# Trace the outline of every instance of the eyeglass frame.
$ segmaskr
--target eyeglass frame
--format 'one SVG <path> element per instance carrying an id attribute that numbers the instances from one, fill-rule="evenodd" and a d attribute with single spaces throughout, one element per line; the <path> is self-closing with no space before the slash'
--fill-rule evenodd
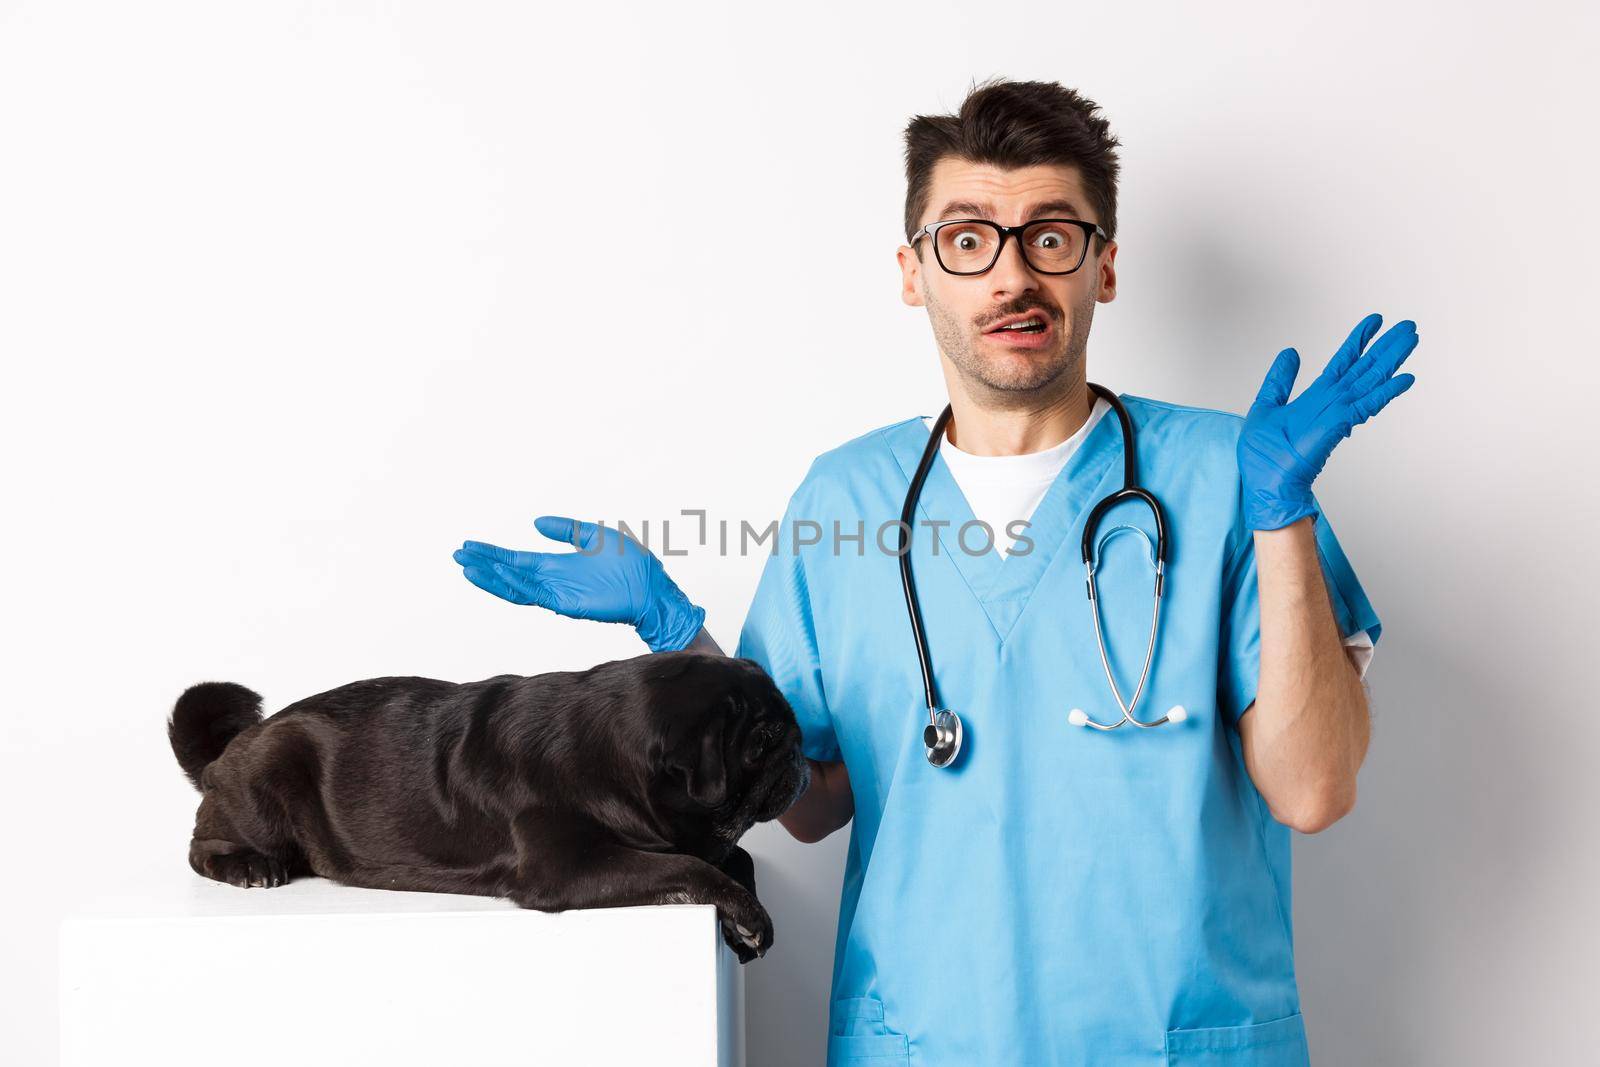
<path id="1" fill-rule="evenodd" d="M 955 276 L 977 276 L 986 273 L 994 267 L 1004 250 L 1006 240 L 1015 235 L 1024 262 L 1030 269 L 1049 276 L 1063 276 L 1078 272 L 1087 260 L 1090 238 L 1096 236 L 1109 243 L 1109 237 L 1100 225 L 1086 220 L 1067 218 L 1049 218 L 1033 219 L 1016 226 L 1005 226 L 990 220 L 974 218 L 938 220 L 924 225 L 911 237 L 908 244 L 914 247 L 917 240 L 924 236 L 930 236 L 936 262 L 945 273 Z M 1083 229 L 1085 234 L 1085 247 L 1079 263 L 1068 271 L 1049 271 L 1037 267 L 1028 260 L 1025 244 L 1022 239 L 1023 231 L 1032 226 L 1050 222 L 1073 224 Z M 986 267 L 977 271 L 953 271 L 944 264 L 938 250 L 936 233 L 943 227 L 958 223 L 985 225 L 1000 232 L 1001 236 L 994 257 Z"/>

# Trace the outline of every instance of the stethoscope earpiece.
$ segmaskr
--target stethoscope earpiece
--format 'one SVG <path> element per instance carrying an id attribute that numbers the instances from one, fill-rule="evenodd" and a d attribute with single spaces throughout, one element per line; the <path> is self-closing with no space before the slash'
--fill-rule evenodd
<path id="1" fill-rule="evenodd" d="M 1124 721 L 1132 721 L 1141 726 L 1155 726 L 1170 722 L 1176 724 L 1184 722 L 1187 718 L 1187 711 L 1183 705 L 1175 705 L 1162 719 L 1147 723 L 1134 719 L 1129 719 Z M 1098 723 L 1093 723 L 1082 709 L 1074 708 L 1068 713 L 1068 721 L 1070 725 L 1081 727 L 1093 725 L 1102 730 L 1114 728 L 1121 725 L 1121 721 L 1109 727 Z"/>

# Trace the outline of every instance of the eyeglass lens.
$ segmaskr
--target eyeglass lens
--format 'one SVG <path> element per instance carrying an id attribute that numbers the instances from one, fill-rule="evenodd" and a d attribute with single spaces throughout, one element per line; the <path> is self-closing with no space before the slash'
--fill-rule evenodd
<path id="1" fill-rule="evenodd" d="M 936 251 L 940 262 L 946 270 L 965 273 L 987 270 L 997 259 L 1002 235 L 998 229 L 985 224 L 959 222 L 939 228 L 936 234 Z M 1045 221 L 1031 224 L 1023 231 L 1024 253 L 1026 261 L 1039 271 L 1068 272 L 1077 268 L 1085 257 L 1087 237 L 1082 228 L 1066 223 Z"/>

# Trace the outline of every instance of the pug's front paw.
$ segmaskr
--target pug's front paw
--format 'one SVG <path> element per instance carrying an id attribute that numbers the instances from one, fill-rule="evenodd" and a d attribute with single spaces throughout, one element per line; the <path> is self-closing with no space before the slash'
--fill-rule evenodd
<path id="1" fill-rule="evenodd" d="M 741 893 L 718 904 L 718 912 L 724 940 L 733 950 L 741 963 L 746 963 L 766 953 L 773 943 L 774 935 L 772 920 L 764 907 L 751 894 Z"/>

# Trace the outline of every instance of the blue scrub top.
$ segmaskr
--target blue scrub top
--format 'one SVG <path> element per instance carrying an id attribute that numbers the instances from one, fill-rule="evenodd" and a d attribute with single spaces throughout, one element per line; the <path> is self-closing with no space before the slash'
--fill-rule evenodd
<path id="1" fill-rule="evenodd" d="M 1235 452 L 1240 416 L 1123 395 L 1137 435 L 1141 482 L 1160 499 L 1168 516 L 1168 565 L 1158 644 L 1137 716 L 1149 722 L 1181 702 L 1188 722 L 1104 732 L 1067 724 L 1073 706 L 1108 724 L 1119 716 L 1098 656 L 1079 545 L 1089 509 L 1123 482 L 1119 420 L 1099 419 L 1036 508 L 1025 544 L 1007 558 L 961 551 L 956 538 L 974 516 L 942 458 L 934 458 L 921 495 L 911 561 L 940 703 L 961 713 L 968 734 L 953 768 L 929 766 L 920 735 L 928 716 L 896 558 L 898 516 L 929 433 L 918 416 L 874 430 L 819 456 L 788 503 L 735 653 L 762 664 L 795 709 L 807 757 L 846 762 L 855 804 L 833 963 L 828 1065 L 1244 1065 L 1298 1067 L 1309 1061 L 1293 963 L 1289 830 L 1273 819 L 1244 767 L 1235 721 L 1256 696 L 1260 626 L 1253 538 L 1244 521 Z M 1106 645 L 1125 697 L 1137 683 L 1148 639 L 1153 578 L 1144 540 L 1126 532 L 1107 542 L 1098 580 Z M 1367 629 L 1376 644 L 1381 626 L 1324 514 L 1316 518 L 1314 536 L 1342 637 Z M 1148 509 L 1126 501 L 1106 513 L 1100 531 L 1131 522 L 1155 536 Z M 981 550 L 986 538 L 974 525 L 964 543 Z"/>

